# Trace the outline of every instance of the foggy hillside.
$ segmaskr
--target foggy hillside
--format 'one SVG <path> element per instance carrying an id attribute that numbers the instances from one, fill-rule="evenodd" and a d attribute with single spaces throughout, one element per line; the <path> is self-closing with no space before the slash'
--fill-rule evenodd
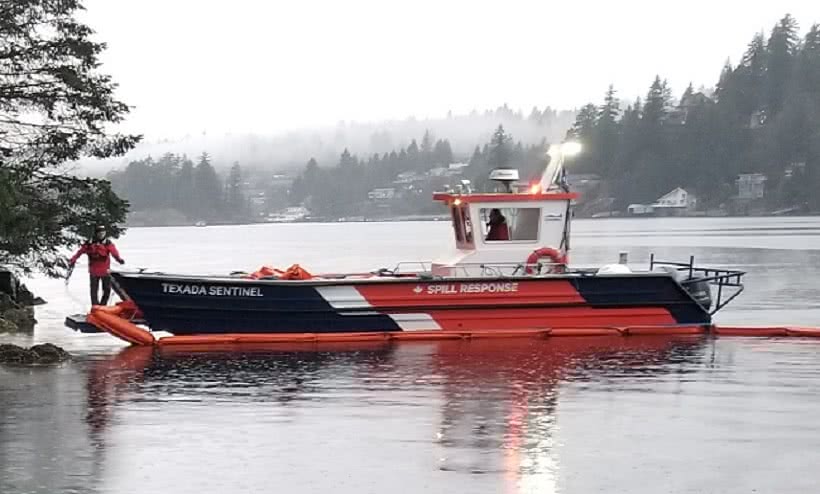
<path id="1" fill-rule="evenodd" d="M 526 144 L 537 143 L 544 139 L 550 142 L 560 141 L 574 120 L 576 112 L 534 108 L 526 113 L 505 107 L 481 112 L 474 111 L 467 115 L 451 115 L 436 119 L 408 119 L 368 123 L 344 122 L 328 127 L 295 131 L 273 135 L 249 134 L 192 134 L 176 139 L 157 139 L 148 137 L 133 150 L 124 156 L 104 161 L 86 161 L 79 164 L 90 174 L 99 174 L 114 168 L 123 168 L 131 161 L 151 156 L 158 157 L 166 153 L 185 154 L 193 158 L 206 151 L 217 168 L 226 168 L 236 161 L 246 168 L 268 167 L 282 170 L 303 167 L 309 158 L 314 157 L 320 162 L 335 162 L 345 148 L 360 156 L 389 152 L 407 145 L 414 139 L 419 139 L 428 128 L 434 136 L 448 138 L 456 156 L 469 157 L 476 145 L 487 143 L 498 124 L 503 125 L 516 140 Z"/>

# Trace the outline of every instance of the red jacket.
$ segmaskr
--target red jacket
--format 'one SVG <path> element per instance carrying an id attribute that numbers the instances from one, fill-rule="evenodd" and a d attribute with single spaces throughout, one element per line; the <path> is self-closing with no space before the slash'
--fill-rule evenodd
<path id="1" fill-rule="evenodd" d="M 89 273 L 94 276 L 108 276 L 110 268 L 110 255 L 120 262 L 123 262 L 113 242 L 107 241 L 103 243 L 97 242 L 83 244 L 80 248 L 71 258 L 69 262 L 72 266 L 82 254 L 87 254 L 89 259 Z"/>
<path id="2" fill-rule="evenodd" d="M 491 225 L 487 236 L 485 240 L 490 241 L 502 241 L 509 240 L 509 230 L 507 225 L 504 221 L 495 225 Z"/>

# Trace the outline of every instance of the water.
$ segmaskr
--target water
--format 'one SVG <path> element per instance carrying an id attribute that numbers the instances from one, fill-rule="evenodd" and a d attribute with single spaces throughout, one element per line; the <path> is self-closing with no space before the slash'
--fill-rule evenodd
<path id="1" fill-rule="evenodd" d="M 64 346 L 78 358 L 57 368 L 0 367 L 0 493 L 275 492 L 587 493 L 592 492 L 684 493 L 813 492 L 820 481 L 820 422 L 815 418 L 820 400 L 820 341 L 795 339 L 653 337 L 370 344 L 284 346 L 242 353 L 159 353 L 125 346 L 107 335 L 76 335 L 61 326 L 66 314 L 86 310 L 87 282 L 79 267 L 67 289 L 60 280 L 32 279 L 28 286 L 50 302 L 36 312 L 40 323 L 33 336 L 0 336 L 0 340 L 28 345 L 46 340 Z M 573 264 L 613 263 L 621 250 L 629 251 L 631 262 L 644 262 L 652 251 L 661 259 L 686 260 L 691 253 L 703 264 L 748 270 L 747 291 L 716 318 L 719 324 L 820 324 L 820 218 L 583 220 L 573 223 Z M 391 267 L 398 260 L 431 258 L 449 241 L 449 223 L 269 225 L 228 227 L 132 229 L 118 244 L 129 266 L 168 271 L 221 273 L 272 264 L 284 267 L 296 262 L 315 272 Z"/>

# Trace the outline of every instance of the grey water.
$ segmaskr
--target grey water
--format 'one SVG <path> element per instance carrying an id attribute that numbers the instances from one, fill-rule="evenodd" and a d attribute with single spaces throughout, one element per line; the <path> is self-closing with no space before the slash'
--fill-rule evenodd
<path id="1" fill-rule="evenodd" d="M 65 315 L 88 309 L 86 280 L 79 266 L 69 284 L 40 277 L 27 281 L 31 289 L 50 303 L 37 309 L 39 324 L 33 335 L 0 335 L 0 341 L 27 345 L 48 340 L 70 350 L 76 359 L 57 367 L 0 367 L 0 494 L 37 493 L 225 492 L 468 493 L 634 492 L 639 493 L 807 493 L 820 489 L 820 351 L 820 339 L 648 337 L 325 345 L 295 345 L 239 352 L 162 352 L 128 347 L 106 334 L 80 335 L 61 326 Z M 716 317 L 718 324 L 820 324 L 820 218 L 581 219 L 573 223 L 572 264 L 587 265 L 616 262 L 619 252 L 628 251 L 631 264 L 646 263 L 651 252 L 661 259 L 687 261 L 692 254 L 700 264 L 747 270 L 747 291 Z M 431 259 L 451 244 L 448 222 L 291 224 L 189 228 L 134 228 L 116 242 L 129 267 L 181 273 L 221 273 L 297 263 L 314 272 L 375 269 L 406 260 Z"/>

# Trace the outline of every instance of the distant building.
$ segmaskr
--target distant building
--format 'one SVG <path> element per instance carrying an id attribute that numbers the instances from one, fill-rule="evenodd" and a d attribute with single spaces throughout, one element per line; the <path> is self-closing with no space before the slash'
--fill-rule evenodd
<path id="1" fill-rule="evenodd" d="M 651 215 L 660 216 L 673 216 L 684 215 L 695 209 L 697 205 L 697 198 L 682 188 L 678 187 L 662 196 L 653 203 L 649 205 L 643 204 L 632 204 L 628 206 L 627 210 L 630 215 L 637 216 L 647 216 Z"/>
<path id="2" fill-rule="evenodd" d="M 266 218 L 266 222 L 281 223 L 285 223 L 298 221 L 302 220 L 310 214 L 309 210 L 300 206 L 298 207 L 289 207 L 274 213 L 270 213 Z"/>
<path id="3" fill-rule="evenodd" d="M 737 195 L 738 199 L 749 200 L 762 199 L 765 195 L 765 184 L 767 180 L 766 176 L 760 173 L 751 173 L 749 174 L 740 174 L 736 182 L 738 191 Z"/>
<path id="4" fill-rule="evenodd" d="M 702 92 L 697 92 L 684 97 L 681 101 L 679 107 L 680 107 L 686 110 L 689 110 L 695 107 L 702 106 L 714 103 L 714 101 Z"/>
<path id="5" fill-rule="evenodd" d="M 651 205 L 655 210 L 662 209 L 694 209 L 697 204 L 696 198 L 685 190 L 679 187 L 678 187 L 664 195 Z"/>
<path id="6" fill-rule="evenodd" d="M 784 178 L 790 178 L 797 174 L 801 174 L 805 172 L 806 162 L 793 162 L 786 167 L 784 171 Z"/>
<path id="7" fill-rule="evenodd" d="M 250 214 L 255 217 L 264 216 L 267 210 L 267 204 L 268 202 L 265 190 L 256 188 L 258 189 L 247 189 L 247 197 Z"/>
<path id="8" fill-rule="evenodd" d="M 396 189 L 391 187 L 392 188 L 375 188 L 368 192 L 368 200 L 386 200 L 393 199 L 396 194 Z"/>
<path id="9" fill-rule="evenodd" d="M 760 128 L 764 126 L 767 120 L 767 115 L 766 111 L 761 109 L 752 113 L 750 117 L 749 126 L 750 129 L 755 129 Z"/>
<path id="10" fill-rule="evenodd" d="M 630 204 L 627 208 L 629 215 L 636 216 L 646 216 L 654 214 L 654 209 L 651 205 L 637 204 Z"/>
<path id="11" fill-rule="evenodd" d="M 408 184 L 425 180 L 425 177 L 417 172 L 410 171 L 398 174 L 397 178 L 393 182 L 393 184 Z"/>
<path id="12" fill-rule="evenodd" d="M 667 115 L 666 120 L 667 123 L 672 124 L 682 125 L 686 124 L 689 114 L 693 109 L 713 104 L 713 100 L 700 91 L 686 96 L 681 100 L 678 106 Z"/>

